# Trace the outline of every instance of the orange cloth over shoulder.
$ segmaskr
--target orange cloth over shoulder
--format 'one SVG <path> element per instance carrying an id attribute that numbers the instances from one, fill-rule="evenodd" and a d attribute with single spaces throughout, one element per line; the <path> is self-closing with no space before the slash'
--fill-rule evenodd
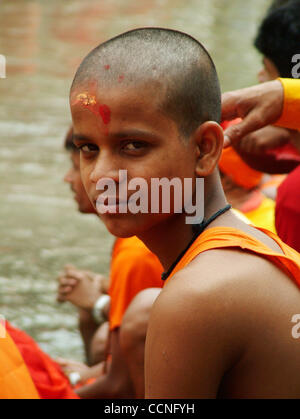
<path id="1" fill-rule="evenodd" d="M 110 326 L 110 330 L 118 328 L 121 324 L 124 313 L 135 296 L 141 291 L 147 288 L 157 287 L 162 288 L 163 282 L 161 279 L 163 268 L 158 259 L 136 236 L 129 238 L 118 238 L 115 243 L 112 253 L 109 296 L 111 297 L 109 318 Z"/>
<path id="2" fill-rule="evenodd" d="M 0 399 L 39 399 L 39 395 L 30 375 L 26 365 L 18 349 L 7 332 L 5 337 L 0 339 Z M 4 334 L 3 327 L 0 323 L 0 333 L 2 337 Z"/>
<path id="3" fill-rule="evenodd" d="M 14 327 L 7 322 L 7 331 L 10 336 L 19 350 L 24 360 L 30 374 L 41 399 L 80 399 L 73 390 L 67 377 L 63 373 L 59 365 L 54 361 L 47 354 L 43 352 L 32 338 L 24 332 Z"/>
<path id="4" fill-rule="evenodd" d="M 235 248 L 254 253 L 263 257 L 273 263 L 290 277 L 294 281 L 300 286 L 300 254 L 281 241 L 279 237 L 267 230 L 261 228 L 257 228 L 275 241 L 283 251 L 283 254 L 278 253 L 273 251 L 261 242 L 240 230 L 229 227 L 214 227 L 206 230 L 196 239 L 173 270 L 167 280 L 168 280 L 177 272 L 186 266 L 197 256 L 201 253 L 208 250 L 224 248 Z"/>

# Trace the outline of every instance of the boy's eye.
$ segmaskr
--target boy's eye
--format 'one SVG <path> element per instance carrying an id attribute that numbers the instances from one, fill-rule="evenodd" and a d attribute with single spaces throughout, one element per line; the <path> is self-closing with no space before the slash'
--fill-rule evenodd
<path id="1" fill-rule="evenodd" d="M 98 147 L 92 144 L 85 144 L 79 147 L 80 151 L 82 151 L 84 153 L 89 153 L 93 152 L 98 151 Z"/>
<path id="2" fill-rule="evenodd" d="M 138 151 L 146 147 L 146 143 L 141 141 L 130 141 L 132 142 L 127 142 L 123 148 L 124 150 L 129 151 Z"/>

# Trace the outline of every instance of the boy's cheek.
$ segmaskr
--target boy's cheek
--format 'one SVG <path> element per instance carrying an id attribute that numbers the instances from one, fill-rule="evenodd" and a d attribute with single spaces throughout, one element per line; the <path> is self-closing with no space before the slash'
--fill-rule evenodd
<path id="1" fill-rule="evenodd" d="M 90 177 L 90 173 L 86 170 L 83 168 L 81 168 L 81 179 L 85 189 L 86 189 L 87 193 L 89 194 L 91 184 Z"/>

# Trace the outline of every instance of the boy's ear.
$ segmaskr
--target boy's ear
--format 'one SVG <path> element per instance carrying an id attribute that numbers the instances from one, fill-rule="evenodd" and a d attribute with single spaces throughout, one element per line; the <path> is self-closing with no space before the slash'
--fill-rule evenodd
<path id="1" fill-rule="evenodd" d="M 198 127 L 196 131 L 193 136 L 197 150 L 196 151 L 196 163 L 195 172 L 196 176 L 201 177 L 205 177 L 211 174 L 217 165 L 220 158 L 222 152 L 224 139 L 223 130 L 221 126 L 217 123 L 213 121 L 207 121 Z"/>

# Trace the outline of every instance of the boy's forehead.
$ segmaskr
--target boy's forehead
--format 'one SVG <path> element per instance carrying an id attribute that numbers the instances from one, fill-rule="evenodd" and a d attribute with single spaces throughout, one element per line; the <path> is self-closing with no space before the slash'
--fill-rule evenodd
<path id="1" fill-rule="evenodd" d="M 84 83 L 73 86 L 70 93 L 71 104 L 80 102 L 84 104 L 93 104 L 94 101 L 100 101 L 104 96 L 112 94 L 115 96 L 121 96 L 128 93 L 132 96 L 137 95 L 135 96 L 147 95 L 152 96 L 155 92 L 155 97 L 162 96 L 161 92 L 165 90 L 162 82 L 148 78 L 134 80 L 128 76 L 128 80 L 126 74 L 122 74 L 118 80 L 89 80 Z"/>
<path id="2" fill-rule="evenodd" d="M 84 103 L 84 102 L 88 103 L 89 100 L 96 100 L 97 90 L 98 92 L 98 86 L 96 82 L 92 80 L 88 82 L 81 84 L 77 84 L 71 88 L 70 95 L 70 101 L 71 105 L 73 105 L 79 103 Z"/>
<path id="3" fill-rule="evenodd" d="M 109 124 L 111 120 L 112 114 L 120 113 L 135 112 L 137 116 L 141 113 L 152 113 L 161 109 L 163 98 L 163 89 L 152 83 L 146 84 L 122 84 L 106 85 L 98 84 L 97 87 L 93 83 L 74 87 L 71 92 L 70 100 L 73 116 L 80 117 L 81 110 L 86 110 L 98 117 L 100 116 L 104 124 Z"/>
<path id="4" fill-rule="evenodd" d="M 160 138 L 166 135 L 179 136 L 177 123 L 164 112 L 162 110 L 162 93 L 153 90 L 157 86 L 146 86 L 119 85 L 106 88 L 99 87 L 97 91 L 93 88 L 86 86 L 80 86 L 72 90 L 71 100 L 71 104 L 74 128 L 74 133 L 77 140 L 80 137 L 94 138 L 95 134 L 99 130 L 104 132 L 111 137 L 128 136 L 130 135 Z"/>

